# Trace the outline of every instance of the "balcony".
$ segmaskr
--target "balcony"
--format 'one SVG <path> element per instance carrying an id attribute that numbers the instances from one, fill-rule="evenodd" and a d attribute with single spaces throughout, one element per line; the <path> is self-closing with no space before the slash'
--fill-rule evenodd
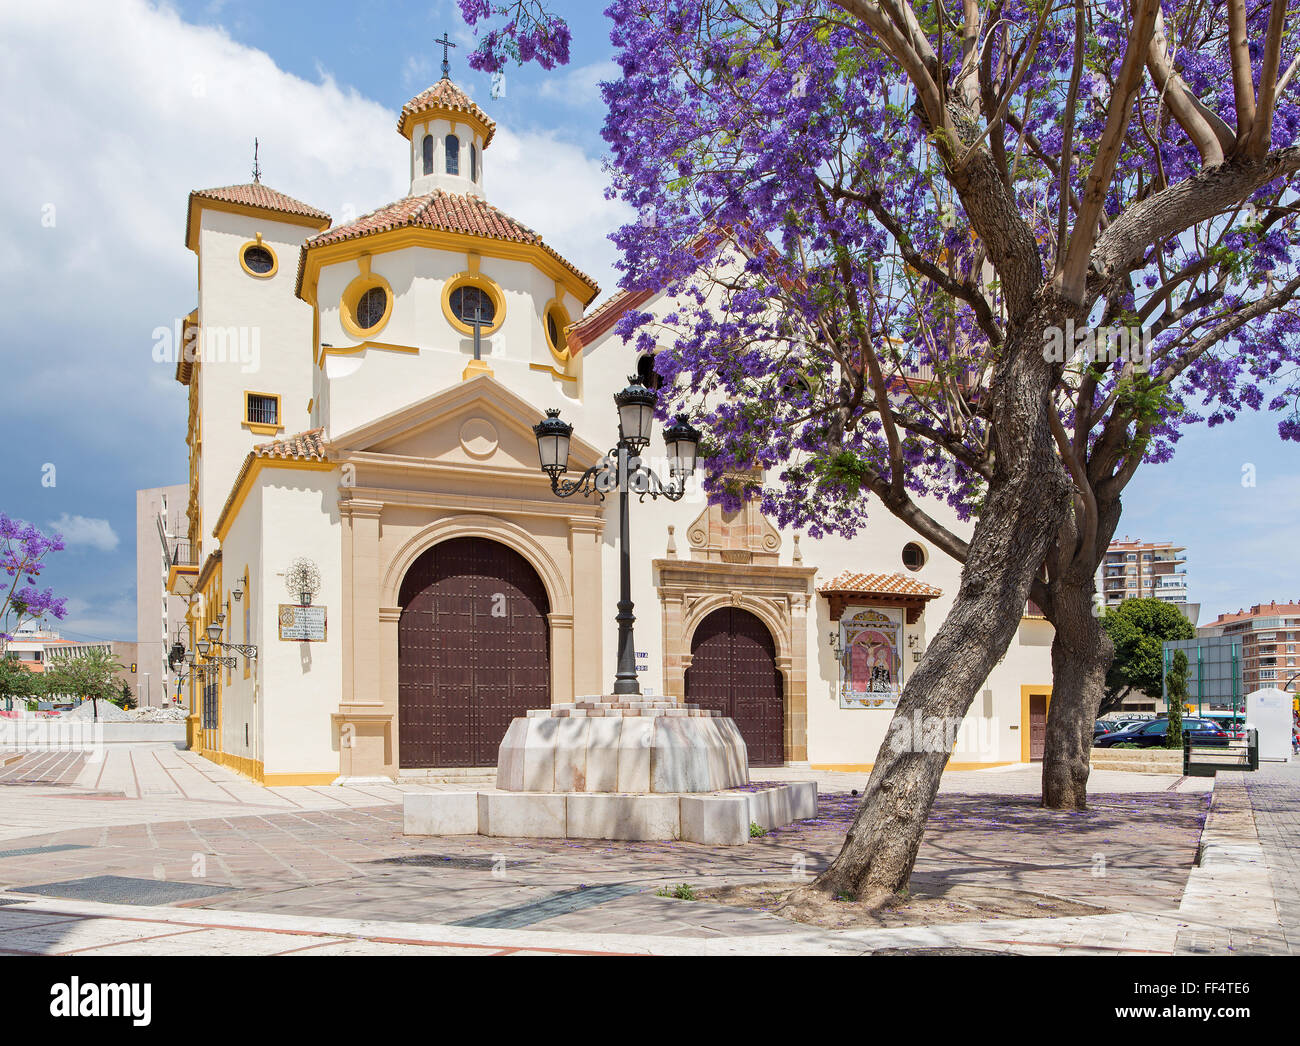
<path id="1" fill-rule="evenodd" d="M 199 571 L 198 555 L 189 539 L 173 539 L 165 546 L 168 562 L 168 574 L 167 589 L 170 593 L 187 597 L 192 595 Z"/>

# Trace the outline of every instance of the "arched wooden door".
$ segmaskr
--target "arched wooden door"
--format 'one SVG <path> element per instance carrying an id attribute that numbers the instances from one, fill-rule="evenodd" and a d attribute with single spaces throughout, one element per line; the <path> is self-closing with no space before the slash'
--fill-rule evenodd
<path id="1" fill-rule="evenodd" d="M 496 766 L 500 744 L 512 720 L 551 704 L 549 602 L 541 579 L 520 553 L 487 539 L 462 538 L 436 545 L 415 562 L 404 579 L 400 596 L 403 612 L 399 627 L 399 761 L 402 769 Z"/>
<path id="2" fill-rule="evenodd" d="M 692 639 L 692 663 L 686 674 L 686 695 L 688 703 L 720 711 L 735 721 L 746 743 L 751 766 L 779 766 L 784 764 L 784 689 L 781 674 L 776 665 L 775 645 L 768 629 L 755 615 L 741 609 L 727 608 L 713 612 L 701 622 Z"/>

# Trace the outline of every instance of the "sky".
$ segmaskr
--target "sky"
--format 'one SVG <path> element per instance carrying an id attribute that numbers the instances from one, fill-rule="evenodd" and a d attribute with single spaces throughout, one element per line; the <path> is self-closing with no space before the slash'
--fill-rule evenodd
<path id="1" fill-rule="evenodd" d="M 460 45 L 452 54 L 453 76 L 501 127 L 485 161 L 491 202 L 543 233 L 548 243 L 611 291 L 616 286 L 615 251 L 606 236 L 628 217 L 621 205 L 604 199 L 601 81 L 617 73 L 599 0 L 550 0 L 573 31 L 573 62 L 562 70 L 509 70 L 504 97 L 492 99 L 489 78 L 469 70 L 464 58 L 474 43 L 452 0 L 289 3 L 260 0 L 44 0 L 0 6 L 0 141 L 7 143 L 0 173 L 0 439 L 0 510 L 62 533 L 68 548 L 52 557 L 41 581 L 68 598 L 69 616 L 58 628 L 71 639 L 135 638 L 135 491 L 186 481 L 186 396 L 171 367 L 153 362 L 154 332 L 188 314 L 196 304 L 196 259 L 182 244 L 189 191 L 250 181 L 255 136 L 265 183 L 339 217 L 367 212 L 406 194 L 408 149 L 394 128 L 401 105 L 440 78 L 443 31 Z M 1269 599 L 1300 599 L 1294 552 L 1300 545 L 1300 447 L 1280 443 L 1272 417 L 1251 415 L 1234 425 L 1187 435 L 1173 464 L 1143 469 L 1129 490 L 1119 534 L 1187 546 L 1191 599 L 1204 605 L 1201 620 Z"/>

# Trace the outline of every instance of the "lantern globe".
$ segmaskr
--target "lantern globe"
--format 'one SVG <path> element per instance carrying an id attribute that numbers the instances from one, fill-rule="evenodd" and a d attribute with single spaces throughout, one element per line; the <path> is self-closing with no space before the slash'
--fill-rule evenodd
<path id="1" fill-rule="evenodd" d="M 685 416 L 680 416 L 676 423 L 665 431 L 665 441 L 667 448 L 671 472 L 676 479 L 683 480 L 693 475 L 696 469 L 701 433 L 690 424 Z"/>
<path id="2" fill-rule="evenodd" d="M 552 409 L 547 411 L 547 417 L 532 429 L 537 439 L 540 466 L 542 471 L 554 479 L 568 470 L 568 463 L 573 430 L 573 426 L 560 419 L 559 409 Z"/>
<path id="3" fill-rule="evenodd" d="M 628 387 L 614 397 L 618 411 L 623 439 L 633 450 L 640 451 L 649 444 L 658 394 L 642 384 L 639 378 L 632 377 Z"/>

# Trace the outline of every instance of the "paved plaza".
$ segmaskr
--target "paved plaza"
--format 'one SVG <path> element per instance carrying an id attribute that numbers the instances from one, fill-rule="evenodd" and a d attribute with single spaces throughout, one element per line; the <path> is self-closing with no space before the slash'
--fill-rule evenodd
<path id="1" fill-rule="evenodd" d="M 822 796 L 817 816 L 733 849 L 692 844 L 405 837 L 401 833 L 401 798 L 409 791 L 465 788 L 465 782 L 266 789 L 174 747 L 112 747 L 98 763 L 72 753 L 33 754 L 0 767 L 0 954 L 839 954 L 974 951 L 1043 954 L 1258 952 L 1295 954 L 1300 936 L 1300 768 L 1275 766 L 1248 773 L 1203 780 L 1095 771 L 1090 810 L 1055 814 L 1036 807 L 1037 766 L 946 774 L 916 867 L 912 889 L 949 914 L 910 926 L 905 908 L 888 927 L 841 929 L 798 925 L 767 911 L 657 896 L 658 891 L 686 883 L 698 892 L 724 886 L 794 882 L 816 873 L 837 853 L 867 777 L 796 770 L 755 771 L 756 779 L 816 779 Z"/>

